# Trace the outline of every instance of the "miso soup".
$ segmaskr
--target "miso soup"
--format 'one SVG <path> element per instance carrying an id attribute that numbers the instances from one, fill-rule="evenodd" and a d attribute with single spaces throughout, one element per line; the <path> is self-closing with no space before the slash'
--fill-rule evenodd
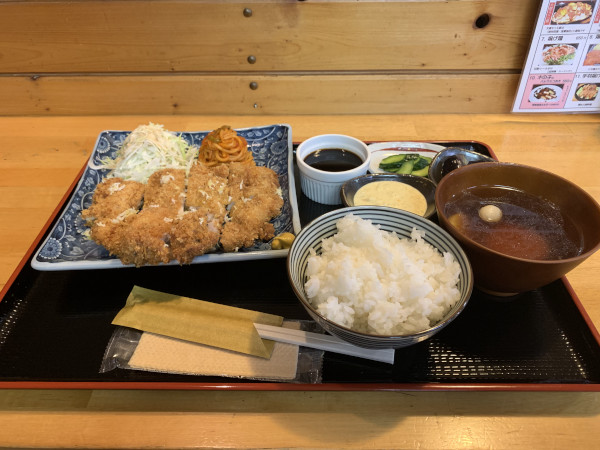
<path id="1" fill-rule="evenodd" d="M 467 189 L 451 198 L 445 206 L 444 211 L 450 222 L 472 240 L 488 248 L 507 255 L 525 259 L 544 260 L 556 260 L 574 257 L 582 252 L 583 243 L 573 241 L 575 225 L 562 215 L 557 205 L 546 200 L 519 190 L 502 186 L 478 186 Z M 479 210 L 486 205 L 494 205 L 502 211 L 501 218 L 494 222 L 483 220 L 479 214 Z"/>

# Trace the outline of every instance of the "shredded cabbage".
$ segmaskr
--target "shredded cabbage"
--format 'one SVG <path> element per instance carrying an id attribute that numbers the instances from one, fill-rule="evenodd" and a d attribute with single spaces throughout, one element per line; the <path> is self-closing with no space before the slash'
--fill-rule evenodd
<path id="1" fill-rule="evenodd" d="M 150 123 L 146 125 L 140 125 L 127 137 L 118 151 L 115 159 L 107 159 L 103 161 L 106 167 L 113 170 L 108 177 L 118 177 L 128 180 L 133 180 L 145 183 L 151 174 L 159 170 L 167 168 L 185 169 L 187 173 L 198 153 L 198 147 L 189 145 L 181 136 L 164 129 L 163 125 Z"/>

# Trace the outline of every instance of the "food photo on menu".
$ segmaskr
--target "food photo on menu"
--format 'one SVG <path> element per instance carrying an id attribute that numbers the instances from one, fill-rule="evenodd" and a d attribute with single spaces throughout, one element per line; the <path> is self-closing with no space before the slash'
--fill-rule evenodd
<path id="1" fill-rule="evenodd" d="M 600 77 L 600 11 L 599 0 L 575 1 L 547 1 L 542 3 L 529 50 L 513 106 L 513 112 L 596 112 L 600 103 L 596 82 Z"/>
<path id="2" fill-rule="evenodd" d="M 583 62 L 583 66 L 594 66 L 600 64 L 600 44 L 593 44 L 589 46 L 588 51 L 585 57 Z"/>
<path id="3" fill-rule="evenodd" d="M 596 99 L 598 94 L 599 85 L 595 83 L 582 83 L 577 85 L 574 96 L 573 101 L 592 101 Z"/>
<path id="4" fill-rule="evenodd" d="M 579 24 L 590 23 L 592 14 L 593 13 L 595 1 L 582 1 L 578 2 L 557 2 L 551 18 L 551 23 L 557 25 Z"/>
<path id="5" fill-rule="evenodd" d="M 561 85 L 542 84 L 544 85 L 533 85 L 529 98 L 530 103 L 543 102 L 552 102 L 559 101 L 561 96 L 564 85 L 560 84 Z"/>
<path id="6" fill-rule="evenodd" d="M 564 44 L 552 44 L 544 45 L 542 52 L 542 59 L 544 64 L 552 66 L 559 65 L 572 65 L 575 57 L 578 46 L 578 44 Z"/>

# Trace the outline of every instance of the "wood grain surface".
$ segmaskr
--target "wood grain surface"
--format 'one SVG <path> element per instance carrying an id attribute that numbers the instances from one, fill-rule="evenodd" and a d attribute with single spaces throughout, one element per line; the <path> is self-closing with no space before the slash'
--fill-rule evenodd
<path id="1" fill-rule="evenodd" d="M 257 115 L 284 114 L 508 113 L 529 45 L 539 5 L 537 0 L 513 2 L 507 0 L 341 1 L 215 1 L 159 0 L 119 1 L 78 0 L 0 2 L 0 115 L 239 114 Z"/>
<path id="2" fill-rule="evenodd" d="M 222 392 L 51 390 L 0 390 L 0 448 L 42 447 L 81 448 L 406 448 L 423 449 L 504 448 L 527 449 L 597 449 L 599 438 L 600 393 L 486 392 Z M 303 116 L 98 116 L 76 117 L 10 117 L 0 118 L 0 285 L 5 283 L 90 153 L 100 131 L 107 129 L 130 129 L 151 121 L 177 131 L 209 130 L 226 123 L 236 127 L 290 123 L 296 142 L 319 133 L 345 133 L 367 140 L 476 140 L 489 144 L 499 159 L 539 166 L 572 180 L 600 201 L 598 153 L 600 146 L 600 118 L 596 115 L 429 115 Z M 594 323 L 600 325 L 600 254 L 595 255 L 567 276 Z"/>
<path id="3" fill-rule="evenodd" d="M 410 111 L 414 113 L 443 113 L 470 112 L 485 113 L 510 110 L 520 77 L 514 74 L 371 75 L 367 74 L 313 75 L 259 75 L 143 75 L 134 77 L 113 75 L 43 76 L 35 79 L 19 76 L 3 79 L 0 89 L 4 89 L 7 94 L 0 107 L 14 115 L 72 115 L 169 114 L 178 115 L 201 114 L 245 114 L 259 116 L 271 114 L 367 114 L 379 113 L 394 114 Z M 250 83 L 256 83 L 257 89 L 250 89 Z"/>
<path id="4" fill-rule="evenodd" d="M 196 2 L 164 0 L 122 1 L 75 0 L 46 2 L 0 2 L 0 73 L 86 73 L 278 71 L 457 70 L 520 70 L 527 50 L 538 5 L 534 0 L 512 2 L 508 0 L 410 1 L 267 2 L 253 1 Z M 475 22 L 484 13 L 491 17 L 489 25 L 479 29 Z M 257 57 L 254 63 L 247 62 L 250 55 Z M 244 15 L 244 9 L 252 10 L 249 18 Z"/>

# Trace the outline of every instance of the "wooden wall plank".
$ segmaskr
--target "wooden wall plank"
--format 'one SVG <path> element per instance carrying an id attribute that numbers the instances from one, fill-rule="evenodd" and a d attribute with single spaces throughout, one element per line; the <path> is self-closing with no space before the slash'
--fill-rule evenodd
<path id="1" fill-rule="evenodd" d="M 358 2 L 345 1 L 331 2 L 197 2 L 166 0 L 122 1 L 75 0 L 50 2 L 0 2 L 0 73 L 11 74 L 155 72 L 224 72 L 402 70 L 434 71 L 439 70 L 490 70 L 519 71 L 524 61 L 539 4 L 538 0 L 489 0 Z M 481 30 L 473 25 L 481 14 L 489 14 L 490 24 Z M 244 7 L 252 8 L 252 17 L 243 17 Z M 249 54 L 257 57 L 254 65 L 247 62 Z"/>
<path id="2" fill-rule="evenodd" d="M 346 75 L 293 75 L 179 75 L 127 76 L 109 75 L 29 77 L 17 76 L 3 78 L 0 84 L 0 115 L 93 115 L 164 114 L 319 114 L 474 113 L 508 112 L 520 77 L 516 74 L 374 75 L 370 74 Z M 250 82 L 257 82 L 257 90 L 249 89 Z"/>
<path id="3" fill-rule="evenodd" d="M 113 0 L 55 0 L 51 1 L 0 1 L 0 115 L 157 114 L 317 114 L 465 112 L 500 113 L 509 111 L 539 5 L 537 0 L 514 2 L 509 0 L 335 1 L 261 1 Z M 489 14 L 490 24 L 480 29 L 473 24 L 482 14 Z M 243 16 L 244 7 L 253 10 L 250 17 Z M 256 56 L 255 64 L 248 63 L 248 55 Z M 249 88 L 250 82 L 259 83 L 256 91 Z"/>

